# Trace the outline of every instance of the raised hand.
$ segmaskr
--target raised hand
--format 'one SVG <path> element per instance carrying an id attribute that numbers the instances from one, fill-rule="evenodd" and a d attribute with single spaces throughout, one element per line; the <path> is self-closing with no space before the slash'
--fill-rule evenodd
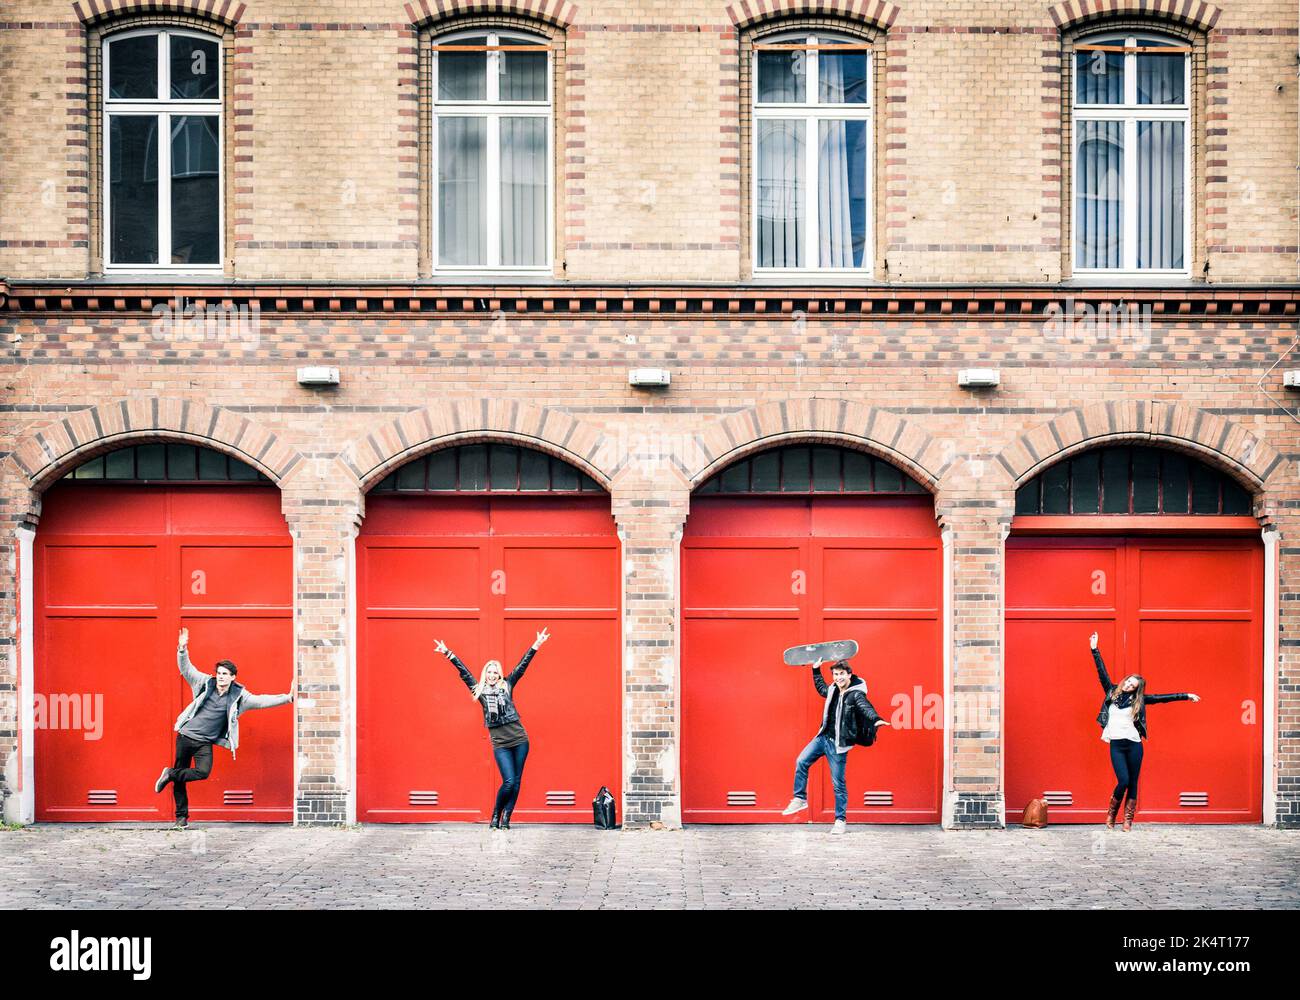
<path id="1" fill-rule="evenodd" d="M 188 645 L 188 628 L 182 627 L 179 632 L 178 641 L 178 649 L 187 649 Z"/>
<path id="2" fill-rule="evenodd" d="M 445 656 L 449 654 L 449 649 L 445 642 L 440 639 L 435 640 L 435 651 Z"/>
<path id="3" fill-rule="evenodd" d="M 1095 650 L 1098 648 L 1098 633 L 1094 631 L 1089 638 L 1090 649 Z"/>
<path id="4" fill-rule="evenodd" d="M 812 666 L 812 669 L 819 673 L 824 660 L 823 658 L 818 658 Z"/>
<path id="5" fill-rule="evenodd" d="M 550 638 L 548 628 L 544 627 L 542 631 L 536 633 L 536 637 L 533 646 L 534 649 L 538 649 Z"/>
<path id="6" fill-rule="evenodd" d="M 288 694 L 290 703 L 292 703 L 296 700 L 297 688 L 297 677 L 295 673 Z"/>

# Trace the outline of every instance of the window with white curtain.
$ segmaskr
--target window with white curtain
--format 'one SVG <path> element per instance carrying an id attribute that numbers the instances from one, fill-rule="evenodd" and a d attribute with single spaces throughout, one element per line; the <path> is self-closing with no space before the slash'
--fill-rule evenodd
<path id="1" fill-rule="evenodd" d="M 1141 34 L 1109 34 L 1089 37 L 1075 46 L 1073 120 L 1074 274 L 1079 275 L 1188 277 L 1190 271 L 1190 227 L 1186 200 L 1190 182 L 1190 49 L 1184 42 Z"/>
<path id="2" fill-rule="evenodd" d="M 869 274 L 871 269 L 871 236 L 872 62 L 868 44 L 862 40 L 818 32 L 798 32 L 769 37 L 755 44 L 753 59 L 753 129 L 752 166 L 754 263 L 756 272 L 835 271 Z"/>
<path id="3" fill-rule="evenodd" d="M 221 46 L 218 38 L 205 34 L 168 28 L 136 30 L 109 35 L 103 42 L 103 147 L 104 265 L 106 271 L 220 271 L 222 250 L 221 143 Z"/>
<path id="4" fill-rule="evenodd" d="M 433 199 L 434 266 L 437 271 L 507 270 L 549 272 L 551 264 L 551 233 L 552 93 L 550 48 L 547 40 L 520 33 L 481 29 L 437 37 L 433 44 Z"/>

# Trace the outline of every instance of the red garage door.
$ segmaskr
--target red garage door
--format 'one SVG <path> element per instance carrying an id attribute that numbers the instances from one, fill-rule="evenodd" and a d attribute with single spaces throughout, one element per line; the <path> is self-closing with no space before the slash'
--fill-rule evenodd
<path id="1" fill-rule="evenodd" d="M 93 461 L 46 492 L 34 552 L 36 689 L 35 776 L 36 819 L 54 821 L 171 820 L 171 794 L 152 790 L 160 768 L 173 761 L 175 718 L 192 697 L 174 662 L 179 627 L 189 627 L 192 660 L 206 673 L 222 658 L 238 664 L 238 680 L 255 693 L 287 692 L 292 678 L 292 546 L 280 509 L 280 493 L 249 467 L 192 446 L 155 445 L 124 449 Z M 293 709 L 284 707 L 244 715 L 237 761 L 218 747 L 212 777 L 189 788 L 192 820 L 292 821 Z"/>
<path id="2" fill-rule="evenodd" d="M 1019 817 L 1030 798 L 1046 795 L 1054 822 L 1101 822 L 1116 780 L 1095 719 L 1103 697 L 1088 648 L 1088 635 L 1099 632 L 1099 646 L 1113 682 L 1132 672 L 1146 677 L 1149 692 L 1197 692 L 1201 702 L 1157 704 L 1146 709 L 1149 735 L 1139 785 L 1139 818 L 1150 822 L 1260 822 L 1262 818 L 1263 547 L 1257 538 L 1185 534 L 1185 528 L 1245 525 L 1255 533 L 1250 517 L 1232 516 L 1249 506 L 1237 487 L 1203 466 L 1193 476 L 1200 478 L 1197 494 L 1190 505 L 1185 500 L 1188 460 L 1178 455 L 1161 470 L 1166 458 L 1152 449 L 1107 449 L 1102 461 L 1114 464 L 1108 487 L 1104 489 L 1100 505 L 1092 484 L 1096 466 L 1057 479 L 1057 507 L 1069 507 L 1085 487 L 1086 515 L 1106 506 L 1104 493 L 1126 490 L 1139 500 L 1128 525 L 1145 521 L 1146 534 L 1072 536 L 1039 534 L 1007 540 L 1006 639 L 1006 794 L 1008 819 Z M 1040 503 L 1037 510 L 1023 510 L 1015 531 L 1044 531 L 1051 524 Z M 1104 523 L 1058 508 L 1056 515 L 1078 528 Z M 1126 461 L 1134 463 L 1131 475 L 1122 471 Z M 1152 487 L 1147 472 L 1160 470 Z"/>
<path id="3" fill-rule="evenodd" d="M 942 764 L 941 547 L 930 496 L 893 467 L 862 454 L 830 447 L 777 449 L 730 468 L 697 491 L 686 526 L 682 560 L 682 811 L 686 822 L 785 822 L 780 813 L 790 798 L 795 757 L 820 727 L 823 702 L 814 691 L 809 669 L 784 666 L 781 653 L 788 646 L 827 639 L 855 639 L 862 649 L 854 662 L 878 711 L 893 724 L 876 746 L 850 751 L 848 769 L 850 822 L 939 822 Z M 811 774 L 809 811 L 794 821 L 834 819 L 828 768 L 820 762 Z"/>
<path id="4" fill-rule="evenodd" d="M 594 482 L 558 460 L 524 449 L 493 445 L 447 449 L 404 467 L 372 492 L 358 546 L 359 651 L 358 672 L 358 790 L 360 819 L 370 822 L 480 821 L 488 818 L 499 781 L 481 711 L 451 665 L 433 650 L 435 637 L 445 640 L 477 677 L 486 659 L 499 659 L 508 673 L 545 625 L 553 637 L 536 656 L 518 690 L 517 704 L 531 744 L 515 818 L 522 821 L 591 822 L 591 800 L 602 784 L 620 792 L 620 763 L 619 548 L 608 497 Z"/>

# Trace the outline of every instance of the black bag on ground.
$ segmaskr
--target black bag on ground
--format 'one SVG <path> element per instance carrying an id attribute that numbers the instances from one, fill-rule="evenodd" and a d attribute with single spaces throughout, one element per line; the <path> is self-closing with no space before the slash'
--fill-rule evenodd
<path id="1" fill-rule="evenodd" d="M 597 829 L 611 830 L 616 828 L 616 806 L 615 799 L 606 786 L 602 786 L 593 801 L 593 816 L 594 824 Z"/>

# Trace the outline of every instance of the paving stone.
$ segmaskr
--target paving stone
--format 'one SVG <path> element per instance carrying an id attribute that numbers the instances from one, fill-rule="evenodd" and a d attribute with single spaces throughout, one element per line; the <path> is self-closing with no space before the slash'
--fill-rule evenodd
<path id="1" fill-rule="evenodd" d="M 1300 908 L 1300 838 L 1293 833 L 1254 827 L 1146 826 L 1131 834 L 1102 835 L 1092 826 L 958 833 L 927 827 L 860 827 L 833 841 L 817 827 L 695 827 L 684 830 L 605 833 L 582 827 L 542 827 L 495 833 L 478 826 L 301 828 L 230 824 L 179 831 L 153 827 L 44 824 L 0 833 L 0 906 L 7 908 L 306 908 L 497 907 L 585 909 L 716 908 L 1113 908 L 1136 904 L 1146 908 Z M 1143 866 L 1142 898 L 1098 880 L 1132 862 Z"/>

